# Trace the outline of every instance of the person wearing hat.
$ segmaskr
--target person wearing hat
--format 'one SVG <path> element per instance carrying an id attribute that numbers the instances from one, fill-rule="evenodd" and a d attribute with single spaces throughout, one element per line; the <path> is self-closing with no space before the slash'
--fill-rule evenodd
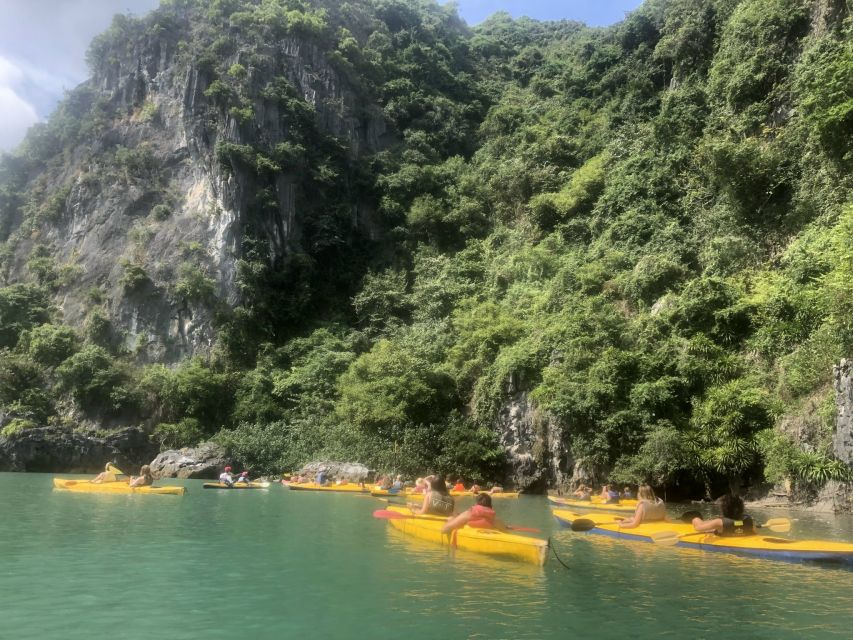
<path id="1" fill-rule="evenodd" d="M 249 472 L 247 471 L 243 471 L 240 475 L 236 482 L 239 483 L 249 484 L 250 482 L 249 476 Z"/>
<path id="2" fill-rule="evenodd" d="M 234 485 L 234 480 L 231 474 L 232 467 L 226 466 L 223 472 L 219 477 L 219 482 L 226 485 L 230 487 Z"/>

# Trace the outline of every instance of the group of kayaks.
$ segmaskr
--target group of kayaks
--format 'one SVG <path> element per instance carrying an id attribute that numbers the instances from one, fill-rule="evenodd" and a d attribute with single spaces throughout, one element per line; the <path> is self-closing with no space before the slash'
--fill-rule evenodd
<path id="1" fill-rule="evenodd" d="M 548 496 L 552 512 L 557 524 L 575 531 L 633 542 L 665 543 L 688 549 L 728 553 L 793 562 L 828 561 L 853 565 L 853 543 L 818 540 L 797 540 L 759 533 L 754 535 L 730 536 L 696 532 L 690 523 L 669 520 L 643 523 L 634 528 L 620 529 L 620 521 L 636 509 L 636 500 L 621 500 L 615 504 L 607 504 L 596 497 L 585 501 L 569 498 Z M 408 506 L 388 504 L 387 509 L 374 512 L 387 520 L 391 527 L 409 536 L 460 550 L 535 564 L 544 565 L 549 549 L 549 540 L 510 531 L 464 527 L 448 534 L 441 532 L 447 518 L 437 516 L 414 514 Z M 61 490 L 86 493 L 184 495 L 186 488 L 179 486 L 148 486 L 132 488 L 125 482 L 94 483 L 84 480 L 54 478 L 54 487 Z M 418 497 L 408 491 L 396 492 L 354 483 L 340 484 L 295 483 L 282 482 L 289 490 L 364 494 L 379 497 Z M 266 489 L 270 482 L 249 482 L 230 486 L 220 483 L 204 483 L 204 488 L 230 490 Z M 492 498 L 517 498 L 519 493 L 507 492 L 491 494 Z M 471 491 L 450 493 L 457 496 L 472 496 Z M 779 531 L 770 526 L 770 531 Z"/>

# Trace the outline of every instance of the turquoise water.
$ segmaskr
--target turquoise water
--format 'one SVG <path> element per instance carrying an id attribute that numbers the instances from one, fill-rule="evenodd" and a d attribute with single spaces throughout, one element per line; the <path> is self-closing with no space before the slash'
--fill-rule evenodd
<path id="1" fill-rule="evenodd" d="M 563 568 L 552 557 L 543 568 L 490 559 L 407 539 L 370 514 L 383 505 L 377 498 L 289 491 L 276 485 L 267 491 L 204 491 L 199 481 L 170 481 L 190 488 L 185 496 L 110 496 L 52 491 L 51 474 L 0 474 L 0 639 L 128 640 L 222 638 L 245 640 L 335 638 L 401 639 L 510 638 L 703 638 L 849 638 L 853 633 L 853 571 L 750 559 L 637 543 L 633 544 L 555 529 L 544 498 L 525 497 L 497 502 L 497 510 L 510 522 L 543 528 L 570 569 Z M 792 514 L 796 536 L 853 539 L 853 520 Z M 758 515 L 776 517 L 789 514 L 769 510 Z"/>

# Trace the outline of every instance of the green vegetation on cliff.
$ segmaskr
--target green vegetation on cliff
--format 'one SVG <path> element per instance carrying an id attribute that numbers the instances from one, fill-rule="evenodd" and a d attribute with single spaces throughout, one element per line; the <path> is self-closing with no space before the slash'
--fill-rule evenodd
<path id="1" fill-rule="evenodd" d="M 275 257 L 261 229 L 248 225 L 240 256 L 236 306 L 217 299 L 215 282 L 192 262 L 176 255 L 173 296 L 215 308 L 218 340 L 207 358 L 187 360 L 175 368 L 133 365 L 134 355 L 112 340 L 95 303 L 88 324 L 71 330 L 60 326 L 52 295 L 74 276 L 43 252 L 31 258 L 29 282 L 9 282 L 0 294 L 0 401 L 6 414 L 32 425 L 82 415 L 118 423 L 145 423 L 166 447 L 215 436 L 260 471 L 285 471 L 314 456 L 350 457 L 415 473 L 428 467 L 478 478 L 498 476 L 506 459 L 495 430 L 507 402 L 525 393 L 537 423 L 557 424 L 569 460 L 619 481 L 687 482 L 696 487 L 787 478 L 815 485 L 848 473 L 831 455 L 831 365 L 853 351 L 853 20 L 842 0 L 649 0 L 617 26 L 594 30 L 572 22 L 542 23 L 498 14 L 472 30 L 433 0 L 353 0 L 343 3 L 303 0 L 170 0 L 143 21 L 121 18 L 91 46 L 93 71 L 107 75 L 124 48 L 149 40 L 175 41 L 182 64 L 207 74 L 210 115 L 246 128 L 240 140 L 218 139 L 214 153 L 224 175 L 252 176 L 248 207 L 259 220 L 276 209 L 277 176 L 299 174 L 297 207 L 305 211 L 300 248 Z M 117 114 L 87 85 L 72 92 L 49 123 L 32 131 L 20 150 L 0 165 L 0 258 L 8 274 L 19 238 L 62 217 L 69 191 L 39 182 L 42 167 L 72 153 Z M 292 38 L 310 43 L 363 100 L 346 108 L 376 110 L 390 133 L 379 149 L 354 155 L 345 140 L 321 127 L 315 107 L 275 70 L 272 43 Z M 140 147 L 114 150 L 114 179 L 161 175 Z M 261 107 L 273 104 L 286 128 L 286 141 L 272 144 L 249 132 Z M 355 201 L 369 201 L 375 210 L 372 234 L 352 227 Z M 121 278 L 128 292 L 147 286 L 147 272 L 128 262 Z M 164 202 L 156 219 L 168 218 L 172 209 Z M 145 102 L 145 120 L 159 117 Z"/>

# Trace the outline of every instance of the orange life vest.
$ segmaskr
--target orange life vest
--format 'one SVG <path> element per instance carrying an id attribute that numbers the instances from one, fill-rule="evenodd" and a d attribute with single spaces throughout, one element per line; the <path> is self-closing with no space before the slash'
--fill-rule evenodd
<path id="1" fill-rule="evenodd" d="M 471 509 L 471 516 L 467 524 L 469 527 L 478 528 L 494 528 L 494 519 L 496 514 L 493 509 L 479 505 L 474 505 Z"/>

